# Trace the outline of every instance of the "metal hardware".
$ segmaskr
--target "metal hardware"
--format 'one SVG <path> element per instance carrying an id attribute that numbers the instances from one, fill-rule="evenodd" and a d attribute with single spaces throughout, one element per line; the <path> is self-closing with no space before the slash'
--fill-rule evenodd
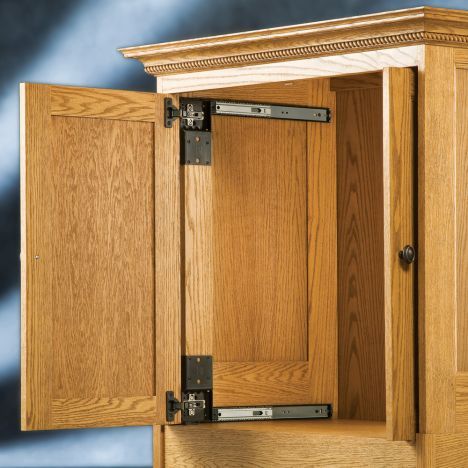
<path id="1" fill-rule="evenodd" d="M 182 413 L 182 421 L 185 423 L 193 423 L 208 422 L 211 420 L 212 404 L 212 397 L 211 390 L 203 390 L 199 391 L 193 391 L 183 392 Z"/>
<path id="2" fill-rule="evenodd" d="M 171 98 L 164 98 L 164 109 L 165 127 L 168 128 L 172 128 L 173 121 L 177 118 L 180 117 L 180 113 L 178 109 L 174 106 Z"/>
<path id="3" fill-rule="evenodd" d="M 172 391 L 166 393 L 166 419 L 173 422 L 176 412 L 182 410 L 182 421 L 185 423 L 194 423 L 211 421 L 212 405 L 212 356 L 182 356 L 182 395 L 181 402 L 176 399 Z"/>
<path id="4" fill-rule="evenodd" d="M 212 390 L 212 356 L 182 356 L 182 387 L 185 391 L 192 390 Z"/>
<path id="5" fill-rule="evenodd" d="M 212 403 L 212 356 L 183 356 L 182 365 L 182 397 L 183 401 L 182 414 L 182 419 L 184 423 L 202 422 L 211 420 Z"/>
<path id="6" fill-rule="evenodd" d="M 228 116 L 259 117 L 264 118 L 294 120 L 326 123 L 331 121 L 331 112 L 329 108 L 310 107 L 288 106 L 248 103 L 241 103 L 222 101 L 181 98 L 179 110 L 174 106 L 171 98 L 164 98 L 164 119 L 166 128 L 172 128 L 174 120 L 180 118 L 180 131 L 181 165 L 211 165 L 211 115 Z"/>
<path id="7" fill-rule="evenodd" d="M 194 99 L 180 99 L 180 110 L 174 106 L 171 98 L 164 98 L 165 110 L 165 128 L 171 128 L 175 119 L 181 118 L 180 131 L 181 164 L 186 165 L 211 165 L 211 134 L 210 101 Z"/>
<path id="8" fill-rule="evenodd" d="M 399 258 L 403 261 L 408 264 L 410 264 L 414 262 L 416 257 L 416 252 L 414 247 L 410 245 L 406 245 L 399 253 Z"/>
<path id="9" fill-rule="evenodd" d="M 248 103 L 242 103 L 219 101 L 212 101 L 211 106 L 211 115 L 225 115 L 251 117 L 258 117 L 276 119 L 321 122 L 330 122 L 331 118 L 331 112 L 329 108 L 289 106 Z"/>
<path id="10" fill-rule="evenodd" d="M 272 406 L 233 407 L 213 408 L 212 404 L 213 400 L 212 390 L 213 380 L 212 370 L 213 366 L 212 356 L 182 356 L 182 377 L 181 382 L 182 392 L 181 401 L 175 398 L 173 390 L 166 392 L 166 419 L 170 422 L 174 421 L 177 412 L 182 410 L 182 422 L 187 424 L 205 422 L 239 421 L 248 420 L 295 419 L 311 419 L 332 417 L 332 405 L 326 404 L 300 405 Z"/>
<path id="11" fill-rule="evenodd" d="M 181 133 L 181 164 L 186 165 L 211 165 L 211 132 L 205 131 L 199 131 L 183 130 Z"/>
<path id="12" fill-rule="evenodd" d="M 234 407 L 232 408 L 213 408 L 213 421 L 219 421 L 217 422 L 228 421 L 257 420 L 266 420 L 273 419 L 273 411 L 271 407 Z"/>
<path id="13" fill-rule="evenodd" d="M 299 419 L 320 419 L 332 417 L 332 404 L 322 404 L 320 405 L 289 405 L 281 406 L 253 407 L 237 407 L 213 408 L 212 415 L 212 420 L 217 422 L 230 421 L 264 420 Z"/>
<path id="14" fill-rule="evenodd" d="M 181 405 L 180 401 L 176 398 L 175 399 L 174 392 L 172 391 L 166 391 L 166 419 L 169 423 L 174 421 L 175 414 L 180 410 L 181 410 Z"/>

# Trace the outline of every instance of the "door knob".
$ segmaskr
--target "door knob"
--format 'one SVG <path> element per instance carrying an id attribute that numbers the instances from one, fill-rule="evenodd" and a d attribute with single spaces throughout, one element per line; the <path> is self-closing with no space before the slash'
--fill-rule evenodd
<path id="1" fill-rule="evenodd" d="M 414 247 L 410 245 L 406 245 L 399 253 L 399 258 L 405 262 L 405 263 L 409 264 L 413 263 L 416 257 L 416 252 Z"/>

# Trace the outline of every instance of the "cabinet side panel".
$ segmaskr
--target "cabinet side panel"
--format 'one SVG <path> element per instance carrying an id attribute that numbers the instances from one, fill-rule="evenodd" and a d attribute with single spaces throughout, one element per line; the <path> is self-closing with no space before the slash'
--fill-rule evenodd
<path id="1" fill-rule="evenodd" d="M 456 326 L 457 330 L 456 343 L 457 363 L 456 390 L 456 432 L 468 432 L 468 285 L 468 199 L 467 195 L 468 177 L 468 113 L 467 109 L 468 89 L 468 54 L 464 51 L 459 51 L 457 55 L 455 75 L 456 123 L 456 248 L 457 262 L 456 267 L 457 309 Z"/>
<path id="2" fill-rule="evenodd" d="M 378 420 L 385 420 L 385 378 L 383 252 L 383 219 L 382 204 L 383 200 L 382 125 L 382 92 L 380 88 L 337 91 L 337 164 L 338 260 L 338 324 L 339 362 L 338 366 L 339 396 L 339 417 L 344 418 Z"/>
<path id="3" fill-rule="evenodd" d="M 468 454 L 468 434 L 420 434 L 417 439 L 418 467 L 427 468 L 464 468 L 467 466 Z"/>
<path id="4" fill-rule="evenodd" d="M 468 261 L 467 257 L 468 247 L 468 196 L 467 192 L 468 182 L 468 97 L 468 66 L 464 68 L 457 68 L 456 73 L 456 143 L 457 152 L 456 183 L 457 187 L 456 204 L 457 234 L 457 371 L 462 372 L 468 372 Z"/>
<path id="5" fill-rule="evenodd" d="M 418 339 L 419 355 L 419 428 L 421 433 L 434 433 L 455 432 L 455 390 L 454 379 L 456 371 L 456 263 L 455 176 L 455 96 L 454 92 L 455 76 L 455 50 L 447 47 L 426 46 L 424 50 L 424 60 L 418 76 L 418 154 L 418 306 L 419 312 L 418 321 L 419 335 Z M 448 109 L 439 117 L 441 108 Z"/>

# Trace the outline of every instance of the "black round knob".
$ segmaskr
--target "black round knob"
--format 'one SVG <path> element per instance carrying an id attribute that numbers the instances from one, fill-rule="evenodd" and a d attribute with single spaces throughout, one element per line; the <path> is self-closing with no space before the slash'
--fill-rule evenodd
<path id="1" fill-rule="evenodd" d="M 400 259 L 401 259 L 408 264 L 409 264 L 413 263 L 416 257 L 416 253 L 414 247 L 410 245 L 406 245 L 399 253 L 399 255 Z"/>

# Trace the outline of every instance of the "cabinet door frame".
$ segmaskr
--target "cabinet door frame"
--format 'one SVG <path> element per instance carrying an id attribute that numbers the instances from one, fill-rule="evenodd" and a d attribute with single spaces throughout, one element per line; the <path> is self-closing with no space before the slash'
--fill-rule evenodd
<path id="1" fill-rule="evenodd" d="M 20 86 L 21 114 L 21 329 L 22 340 L 21 373 L 21 424 L 23 430 L 31 430 L 165 424 L 165 392 L 170 389 L 180 396 L 180 217 L 178 123 L 171 129 L 164 128 L 163 96 L 152 93 L 44 85 L 27 83 Z M 138 170 L 155 169 L 145 179 L 144 199 L 138 201 L 155 207 L 153 222 L 127 212 L 117 211 L 123 218 L 117 221 L 127 236 L 130 228 L 124 224 L 143 220 L 150 227 L 140 239 L 152 244 L 149 261 L 145 259 L 148 276 L 139 268 L 139 279 L 130 277 L 131 289 L 128 300 L 146 295 L 137 288 L 146 286 L 156 297 L 145 300 L 145 324 L 152 322 L 152 332 L 144 332 L 144 325 L 133 335 L 119 334 L 120 338 L 129 336 L 128 351 L 133 349 L 146 358 L 146 367 L 153 366 L 152 386 L 153 392 L 133 394 L 131 388 L 119 390 L 118 375 L 129 376 L 132 372 L 126 359 L 110 359 L 114 366 L 115 377 L 83 374 L 98 380 L 83 383 L 84 395 L 78 389 L 76 398 L 60 397 L 57 385 L 52 386 L 54 361 L 53 343 L 61 340 L 60 330 L 54 333 L 54 295 L 70 295 L 68 314 L 87 314 L 80 302 L 74 300 L 66 285 L 51 281 L 51 268 L 58 279 L 62 273 L 52 266 L 60 264 L 60 257 L 74 240 L 61 233 L 61 246 L 54 246 L 55 230 L 42 231 L 48 222 L 47 212 L 51 196 L 58 201 L 61 197 L 54 181 L 59 180 L 67 163 L 63 158 L 77 156 L 66 148 L 51 148 L 58 134 L 53 122 L 68 121 L 66 129 L 93 128 L 91 121 L 106 128 L 106 132 L 72 137 L 79 153 L 78 184 L 87 184 L 87 176 L 100 180 L 92 165 L 99 163 L 101 176 L 106 173 L 104 167 L 116 171 L 117 193 L 111 188 L 91 185 L 89 190 L 97 190 L 86 197 L 92 213 L 99 213 L 99 208 L 92 208 L 101 196 L 110 207 L 113 195 L 118 205 L 122 193 L 129 197 L 138 187 Z M 147 160 L 143 166 L 136 158 L 127 163 L 133 168 L 122 178 L 116 154 L 124 155 L 127 143 L 138 155 L 141 135 L 145 136 Z M 96 239 L 78 239 L 78 245 L 95 242 L 112 258 L 130 242 L 125 239 L 102 240 L 106 233 L 99 230 Z M 112 330 L 111 317 L 121 309 L 109 310 L 112 300 L 101 299 L 109 337 L 118 336 Z M 122 313 L 130 315 L 115 323 L 131 325 L 131 304 L 123 304 Z M 83 352 L 93 353 L 93 342 L 85 336 L 90 325 L 77 333 L 90 347 Z M 69 277 L 76 276 L 75 267 L 67 261 Z M 102 259 L 101 248 L 95 248 L 90 255 Z M 80 279 L 73 280 L 74 291 L 80 290 Z M 53 150 L 57 161 L 64 165 L 59 168 L 53 166 Z M 107 152 L 99 153 L 99 144 L 107 145 Z M 151 340 L 136 343 L 139 338 L 151 336 Z M 103 280 L 116 286 L 110 276 Z M 85 144 L 88 150 L 80 152 L 80 147 Z M 61 206 L 65 210 L 72 210 L 73 206 Z M 126 206 L 140 207 L 131 201 Z M 85 200 L 77 199 L 74 204 L 78 205 Z M 126 261 L 131 257 L 121 252 Z M 103 162 L 104 153 L 110 159 Z M 138 255 L 134 260 L 144 262 Z M 154 307 L 149 314 L 148 304 Z M 138 245 L 132 238 L 131 246 Z M 68 343 L 60 341 L 61 348 Z M 67 190 L 66 182 L 60 185 Z"/>

